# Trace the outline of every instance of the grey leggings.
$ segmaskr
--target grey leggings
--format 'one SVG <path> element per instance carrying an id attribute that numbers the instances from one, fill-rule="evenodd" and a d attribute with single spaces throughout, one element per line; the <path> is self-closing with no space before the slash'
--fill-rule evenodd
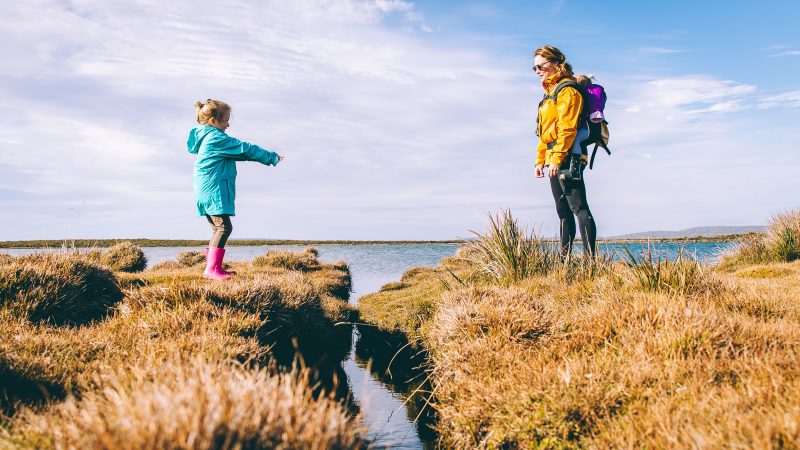
<path id="1" fill-rule="evenodd" d="M 212 236 L 208 246 L 211 248 L 224 248 L 228 238 L 232 232 L 232 224 L 230 219 L 230 215 L 205 215 L 212 229 Z"/>

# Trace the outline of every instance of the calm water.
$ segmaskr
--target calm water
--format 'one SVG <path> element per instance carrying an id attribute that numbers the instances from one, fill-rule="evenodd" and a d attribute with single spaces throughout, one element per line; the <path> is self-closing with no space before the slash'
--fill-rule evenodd
<path id="1" fill-rule="evenodd" d="M 403 272 L 410 268 L 420 266 L 434 266 L 444 257 L 452 256 L 459 248 L 455 245 L 318 245 L 319 257 L 323 262 L 346 261 L 350 266 L 353 283 L 352 303 L 356 304 L 361 296 L 377 291 L 383 284 L 399 280 Z M 408 418 L 404 394 L 395 391 L 372 375 L 363 365 L 355 362 L 355 342 L 350 356 L 343 364 L 355 400 L 361 408 L 375 444 L 398 449 L 415 449 L 430 448 L 432 443 L 423 441 L 418 434 L 415 426 Z M 721 253 L 735 245 L 729 242 L 693 243 L 676 243 L 652 244 L 650 248 L 653 256 L 672 259 L 683 249 L 684 254 L 689 254 L 706 263 L 715 263 Z M 240 261 L 250 260 L 272 249 L 299 251 L 307 246 L 265 246 L 243 247 L 229 246 L 225 260 Z M 179 252 L 190 250 L 203 251 L 204 247 L 153 247 L 143 249 L 150 265 L 176 257 Z M 624 245 L 636 256 L 648 251 L 647 247 L 637 243 L 629 244 L 600 244 L 600 251 L 618 257 Z M 38 249 L 9 249 L 0 251 L 16 255 L 29 254 L 44 250 Z"/>

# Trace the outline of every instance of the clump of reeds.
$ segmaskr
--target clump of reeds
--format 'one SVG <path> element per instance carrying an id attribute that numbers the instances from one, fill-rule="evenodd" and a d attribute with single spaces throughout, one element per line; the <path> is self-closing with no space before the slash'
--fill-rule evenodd
<path id="1" fill-rule="evenodd" d="M 181 251 L 177 257 L 177 261 L 183 266 L 187 267 L 191 267 L 197 265 L 206 263 L 206 257 L 205 252 L 199 251 Z"/>
<path id="2" fill-rule="evenodd" d="M 767 225 L 767 230 L 765 234 L 747 237 L 735 248 L 728 254 L 723 256 L 721 263 L 722 267 L 746 264 L 753 264 L 775 262 L 790 262 L 800 259 L 800 210 L 796 210 L 775 214 Z"/>
<path id="3" fill-rule="evenodd" d="M 783 262 L 789 262 L 800 259 L 800 210 L 776 214 L 768 225 L 766 236 L 766 247 L 771 250 L 771 253 L 776 260 Z"/>
<path id="4" fill-rule="evenodd" d="M 489 229 L 487 233 L 473 232 L 477 240 L 467 244 L 468 250 L 464 250 L 479 272 L 501 285 L 507 286 L 535 274 L 547 273 L 562 262 L 559 249 L 539 236 L 533 231 L 529 232 L 523 225 L 519 225 L 516 219 L 512 217 L 510 210 L 504 210 L 496 215 L 489 215 Z"/>
<path id="5" fill-rule="evenodd" d="M 83 393 L 80 399 L 70 397 L 65 401 L 39 413 L 28 411 L 20 414 L 15 431 L 18 439 L 44 448 L 167 449 L 181 448 L 202 449 L 282 448 L 291 449 L 346 449 L 367 447 L 355 418 L 350 417 L 342 404 L 329 397 L 314 395 L 307 370 L 279 374 L 266 370 L 252 369 L 233 361 L 199 357 L 188 361 L 177 360 L 151 367 L 113 370 L 96 381 L 97 389 Z"/>
<path id="6" fill-rule="evenodd" d="M 113 270 L 125 272 L 136 272 L 144 270 L 147 265 L 147 260 L 143 252 L 139 246 L 127 241 L 125 241 L 108 248 L 100 258 L 100 262 Z"/>
<path id="7" fill-rule="evenodd" d="M 265 255 L 255 258 L 252 263 L 255 267 L 275 267 L 298 271 L 310 271 L 318 269 L 320 265 L 317 259 L 318 251 L 313 248 L 309 248 L 302 252 L 294 252 L 283 250 L 274 250 L 268 251 Z"/>
<path id="8" fill-rule="evenodd" d="M 667 292 L 680 295 L 692 295 L 718 293 L 722 289 L 722 285 L 709 268 L 705 266 L 692 255 L 686 255 L 683 249 L 679 250 L 674 260 L 670 262 L 668 254 L 663 254 L 659 249 L 655 249 L 648 243 L 638 259 L 625 245 L 621 254 L 628 272 L 621 276 L 646 291 L 659 292 Z"/>
<path id="9" fill-rule="evenodd" d="M 106 317 L 113 306 L 123 298 L 114 274 L 105 268 L 96 265 L 77 254 L 59 253 L 57 254 L 43 254 L 11 259 L 9 263 L 0 266 L 0 308 L 9 310 L 12 314 L 36 323 L 44 322 L 56 325 L 80 325 Z"/>

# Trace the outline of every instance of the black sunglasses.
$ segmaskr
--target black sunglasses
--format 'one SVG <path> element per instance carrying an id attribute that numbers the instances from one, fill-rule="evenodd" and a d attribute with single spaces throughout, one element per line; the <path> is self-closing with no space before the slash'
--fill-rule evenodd
<path id="1" fill-rule="evenodd" d="M 549 63 L 551 63 L 551 61 L 549 60 L 544 61 L 546 62 L 536 65 L 534 65 L 533 68 L 534 71 L 539 71 L 543 70 L 544 66 Z"/>

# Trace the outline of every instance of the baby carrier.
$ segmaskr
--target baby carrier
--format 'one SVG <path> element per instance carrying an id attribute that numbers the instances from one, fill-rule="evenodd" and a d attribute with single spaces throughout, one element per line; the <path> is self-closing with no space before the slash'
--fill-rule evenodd
<path id="1" fill-rule="evenodd" d="M 542 103 L 547 100 L 551 100 L 556 101 L 559 94 L 563 88 L 571 87 L 577 90 L 581 95 L 583 99 L 583 108 L 579 118 L 578 128 L 584 126 L 588 127 L 589 131 L 588 137 L 580 143 L 581 150 L 583 155 L 588 156 L 588 146 L 594 144 L 588 168 L 592 169 L 598 147 L 603 148 L 610 156 L 611 153 L 607 145 L 609 140 L 608 122 L 605 119 L 603 113 L 606 101 L 606 96 L 603 86 L 596 84 L 591 84 L 585 88 L 572 79 L 558 83 L 553 91 L 551 95 L 545 94 L 539 105 L 541 107 Z"/>

